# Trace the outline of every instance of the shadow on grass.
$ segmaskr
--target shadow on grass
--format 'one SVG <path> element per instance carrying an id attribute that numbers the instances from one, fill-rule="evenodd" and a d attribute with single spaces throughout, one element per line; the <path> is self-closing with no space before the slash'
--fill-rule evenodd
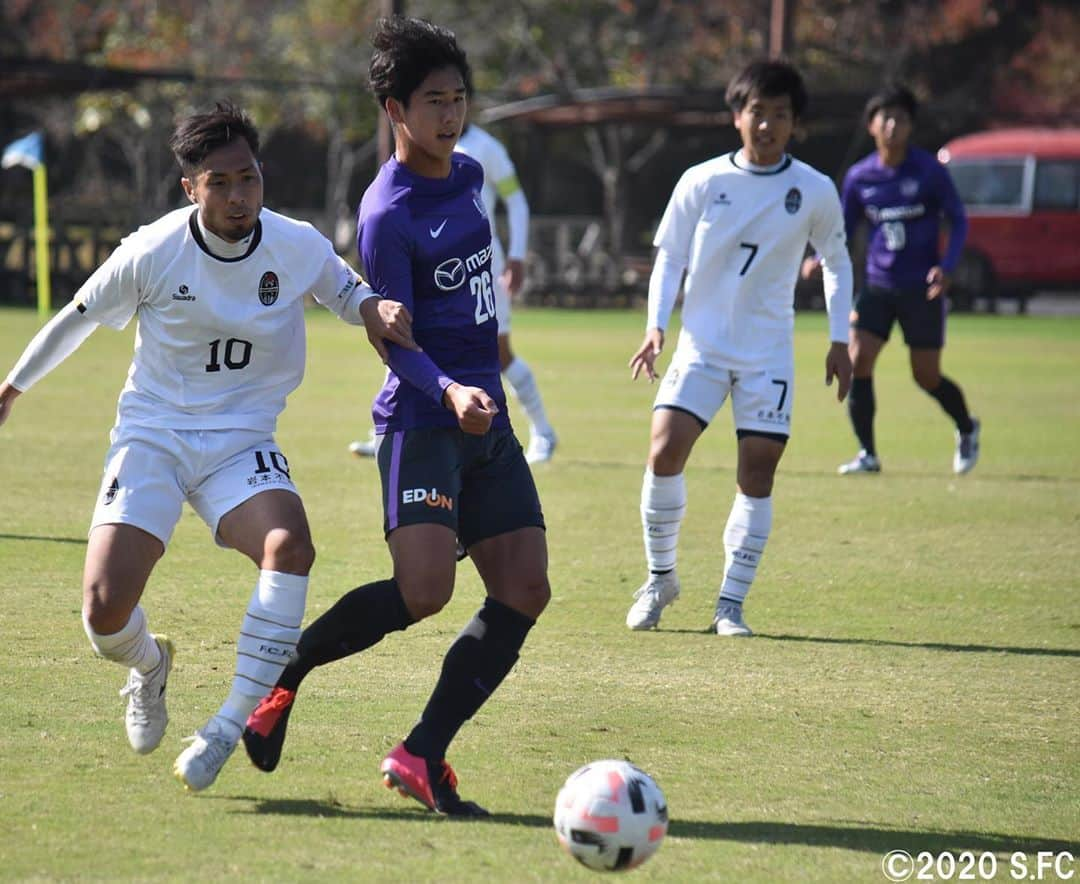
<path id="1" fill-rule="evenodd" d="M 982 644 L 955 644 L 932 642 L 909 642 L 875 639 L 837 638 L 780 634 L 772 635 L 755 632 L 756 639 L 791 642 L 807 642 L 832 644 L 915 648 L 953 652 L 995 653 L 1060 657 L 1073 657 L 1080 658 L 1080 650 L 1076 649 L 981 645 Z"/>
<path id="2" fill-rule="evenodd" d="M 0 540 L 10 540 L 33 541 L 49 542 L 73 544 L 83 545 L 87 545 L 87 538 L 52 537 L 50 536 L 28 535 L 0 533 Z"/>
<path id="3" fill-rule="evenodd" d="M 968 851 L 1007 854 L 1018 851 L 1030 854 L 1041 850 L 1054 852 L 1069 851 L 1080 855 L 1080 844 L 1057 839 L 986 832 L 906 829 L 847 822 L 835 825 L 786 823 L 765 821 L 717 822 L 673 819 L 669 828 L 669 836 L 689 839 L 729 841 L 758 844 L 786 844 L 850 849 L 883 855 L 894 849 L 903 849 L 913 854 L 923 851 L 934 853 Z M 303 816 L 365 820 L 393 820 L 407 822 L 430 822 L 438 820 L 450 823 L 497 824 L 547 829 L 552 827 L 551 817 L 532 814 L 494 813 L 486 818 L 463 820 L 435 816 L 419 807 L 366 807 L 348 806 L 333 800 L 303 799 L 267 799 L 248 796 L 212 796 L 218 800 L 246 802 L 252 806 L 233 812 L 263 815 Z"/>

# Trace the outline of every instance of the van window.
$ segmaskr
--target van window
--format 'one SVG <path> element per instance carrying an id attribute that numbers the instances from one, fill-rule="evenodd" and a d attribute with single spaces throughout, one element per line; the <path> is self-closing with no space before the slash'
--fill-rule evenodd
<path id="1" fill-rule="evenodd" d="M 958 159 L 952 161 L 948 167 L 962 202 L 968 207 L 994 206 L 1021 207 L 1023 199 L 1024 159 L 994 160 L 966 160 Z"/>
<path id="2" fill-rule="evenodd" d="M 1080 206 L 1080 163 L 1065 161 L 1039 161 L 1036 172 L 1034 198 L 1033 202 L 1036 209 L 1051 210 L 1077 210 Z"/>

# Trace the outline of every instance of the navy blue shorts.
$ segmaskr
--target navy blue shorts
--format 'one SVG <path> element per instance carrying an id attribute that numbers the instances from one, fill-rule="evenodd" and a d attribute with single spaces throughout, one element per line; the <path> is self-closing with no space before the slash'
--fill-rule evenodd
<path id="1" fill-rule="evenodd" d="M 385 535 L 404 525 L 436 523 L 445 525 L 455 532 L 464 548 L 494 536 L 527 527 L 546 527 L 537 490 L 520 444 L 510 427 L 494 429 L 483 435 L 466 434 L 457 427 L 436 427 L 388 432 L 380 442 L 377 457 L 382 482 Z"/>
<path id="2" fill-rule="evenodd" d="M 946 299 L 943 295 L 928 301 L 925 287 L 909 289 L 891 289 L 874 286 L 868 286 L 857 295 L 854 307 L 856 315 L 852 324 L 854 328 L 869 331 L 887 342 L 894 321 L 899 321 L 907 347 L 918 349 L 943 349 L 945 338 Z"/>

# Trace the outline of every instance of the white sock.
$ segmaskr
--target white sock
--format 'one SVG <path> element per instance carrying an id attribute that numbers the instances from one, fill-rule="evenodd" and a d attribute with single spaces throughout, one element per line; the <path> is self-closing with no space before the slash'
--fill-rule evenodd
<path id="1" fill-rule="evenodd" d="M 215 717 L 220 723 L 230 725 L 238 738 L 248 718 L 261 699 L 271 691 L 285 666 L 294 655 L 300 635 L 309 577 L 266 570 L 262 570 L 243 621 L 238 641 L 237 667 L 230 694 Z"/>
<path id="2" fill-rule="evenodd" d="M 99 656 L 131 668 L 144 675 L 154 670 L 161 661 L 160 649 L 148 631 L 147 621 L 144 610 L 138 604 L 133 611 L 127 623 L 119 632 L 105 635 L 98 634 L 92 629 L 84 613 L 83 618 L 84 629 L 94 650 Z"/>
<path id="3" fill-rule="evenodd" d="M 725 558 L 725 573 L 719 596 L 719 602 L 742 604 L 748 594 L 769 535 L 772 522 L 772 497 L 753 498 L 737 492 L 724 532 Z"/>
<path id="4" fill-rule="evenodd" d="M 640 509 L 642 522 L 646 557 L 650 572 L 672 571 L 676 565 L 677 546 L 680 527 L 686 510 L 687 496 L 684 475 L 666 476 L 656 476 L 650 468 L 646 468 L 643 481 Z"/>
<path id="5" fill-rule="evenodd" d="M 533 435 L 554 436 L 554 431 L 547 417 L 540 392 L 531 368 L 520 358 L 516 357 L 502 373 L 525 411 L 530 423 L 530 431 Z"/>

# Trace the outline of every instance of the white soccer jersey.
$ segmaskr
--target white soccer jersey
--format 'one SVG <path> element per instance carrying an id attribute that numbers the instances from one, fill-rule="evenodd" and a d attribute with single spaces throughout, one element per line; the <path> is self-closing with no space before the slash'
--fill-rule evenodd
<path id="1" fill-rule="evenodd" d="M 741 154 L 731 153 L 687 169 L 676 185 L 653 242 L 687 268 L 681 332 L 678 347 L 681 354 L 714 365 L 737 369 L 787 364 L 793 359 L 794 287 L 808 240 L 822 256 L 827 268 L 847 267 L 845 288 L 829 301 L 831 339 L 846 341 L 850 297 L 850 264 L 841 208 L 835 186 L 826 176 L 789 156 L 773 171 L 757 171 L 746 168 Z"/>
<path id="2" fill-rule="evenodd" d="M 471 157 L 482 165 L 484 172 L 484 183 L 481 196 L 492 228 L 492 275 L 497 278 L 502 272 L 506 262 L 503 247 L 495 231 L 495 212 L 498 199 L 502 198 L 506 204 L 508 214 L 509 242 L 508 255 L 514 259 L 524 259 L 526 254 L 529 218 L 528 204 L 520 185 L 515 168 L 505 147 L 493 136 L 476 125 L 470 124 L 454 149 Z"/>
<path id="3" fill-rule="evenodd" d="M 272 433 L 289 393 L 298 386 L 303 376 L 306 352 L 303 297 L 308 294 L 349 322 L 359 322 L 357 304 L 370 292 L 316 228 L 263 208 L 245 253 L 235 258 L 219 258 L 209 252 L 197 220 L 197 209 L 185 207 L 131 233 L 74 296 L 77 309 L 92 321 L 122 330 L 134 315 L 139 317 L 133 361 L 118 402 L 117 423 L 171 429 L 249 429 Z"/>

